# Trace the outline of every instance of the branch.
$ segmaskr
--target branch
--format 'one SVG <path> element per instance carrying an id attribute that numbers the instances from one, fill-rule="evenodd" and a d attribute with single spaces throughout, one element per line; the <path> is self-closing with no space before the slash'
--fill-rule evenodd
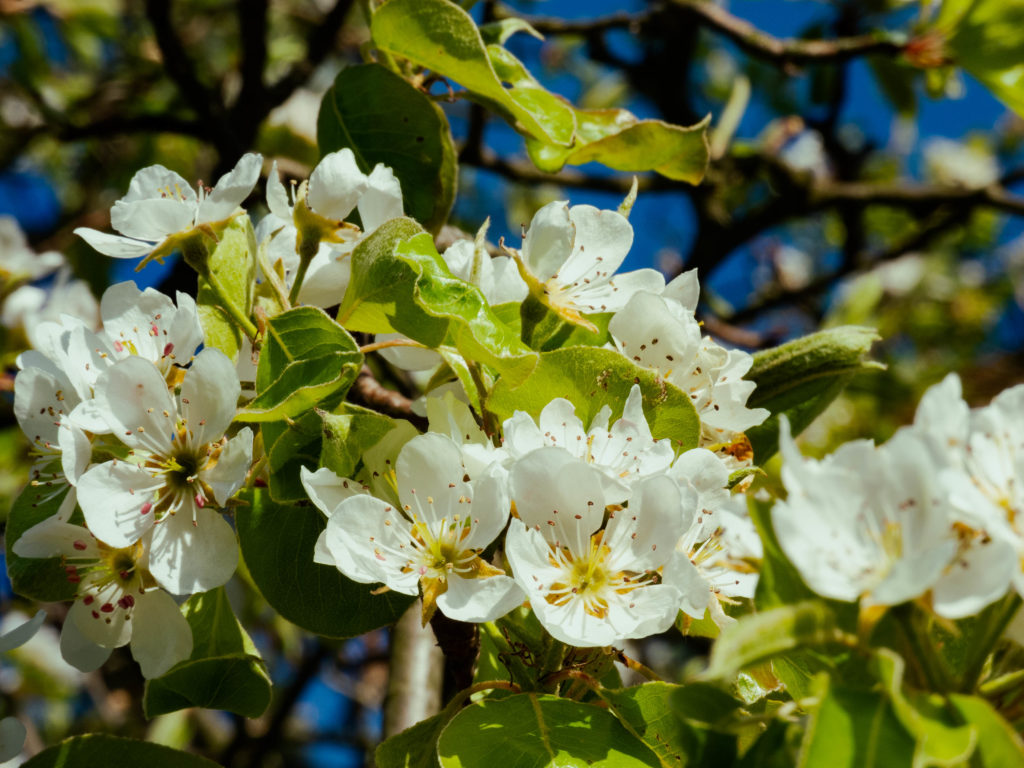
<path id="1" fill-rule="evenodd" d="M 651 11 L 636 13 L 619 12 L 606 16 L 593 19 L 563 19 L 550 17 L 532 16 L 521 14 L 502 4 L 494 6 L 494 14 L 497 19 L 514 18 L 521 18 L 528 22 L 534 29 L 543 34 L 560 35 L 560 34 L 590 36 L 609 30 L 625 28 L 634 33 L 654 17 L 655 12 Z"/>
<path id="2" fill-rule="evenodd" d="M 209 138 L 209 131 L 201 121 L 185 119 L 163 114 L 142 114 L 131 116 L 121 116 L 103 119 L 80 125 L 68 123 L 54 128 L 58 139 L 64 141 L 72 141 L 111 136 L 141 133 L 173 133 L 203 139 Z"/>
<path id="3" fill-rule="evenodd" d="M 967 188 L 933 185 L 908 185 L 862 182 L 835 182 L 813 185 L 810 192 L 811 209 L 850 204 L 859 206 L 874 205 L 885 205 L 913 210 L 926 209 L 949 204 L 990 207 L 1015 215 L 1024 215 L 1024 197 L 1009 192 L 999 184 L 976 188 Z"/>
<path id="4" fill-rule="evenodd" d="M 384 707 L 384 738 L 390 737 L 437 713 L 441 706 L 442 673 L 444 666 L 444 658 L 431 628 L 421 626 L 421 607 L 418 599 L 400 618 L 391 633 L 391 650 L 388 674 L 387 697 Z"/>
<path id="5" fill-rule="evenodd" d="M 369 367 L 364 365 L 350 391 L 350 397 L 352 401 L 393 417 L 402 418 L 410 421 L 416 426 L 426 430 L 426 420 L 416 415 L 412 410 L 412 401 L 400 393 L 386 388 L 377 381 Z"/>
<path id="6" fill-rule="evenodd" d="M 826 61 L 839 61 L 863 55 L 878 54 L 897 56 L 905 50 L 906 42 L 903 36 L 886 32 L 823 40 L 780 39 L 758 29 L 748 22 L 733 15 L 715 3 L 702 0 L 667 0 L 671 5 L 692 15 L 697 22 L 735 42 L 740 48 L 751 54 L 781 66 Z"/>
<path id="7" fill-rule="evenodd" d="M 954 211 L 940 210 L 916 232 L 885 251 L 853 260 L 847 260 L 839 269 L 815 279 L 797 290 L 781 292 L 740 310 L 725 319 L 728 324 L 733 325 L 747 322 L 770 310 L 797 303 L 816 296 L 830 289 L 842 278 L 870 269 L 880 264 L 924 248 L 935 238 L 967 220 L 972 209 L 968 208 Z"/>

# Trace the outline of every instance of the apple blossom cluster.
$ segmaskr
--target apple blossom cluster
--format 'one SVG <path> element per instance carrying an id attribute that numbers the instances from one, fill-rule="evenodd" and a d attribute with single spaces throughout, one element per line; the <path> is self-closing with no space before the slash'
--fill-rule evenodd
<path id="1" fill-rule="evenodd" d="M 235 415 L 240 386 L 232 362 L 218 349 L 196 352 L 204 340 L 195 303 L 187 294 L 179 293 L 176 302 L 151 288 L 141 291 L 130 282 L 111 286 L 101 298 L 102 329 L 94 331 L 84 322 L 68 315 L 37 327 L 38 347 L 19 355 L 15 389 L 15 414 L 36 458 L 31 480 L 50 498 L 63 498 L 57 513 L 26 531 L 14 544 L 15 555 L 31 558 L 60 557 L 77 596 L 62 630 L 61 649 L 67 661 L 86 672 L 103 664 L 112 649 L 129 643 L 146 677 L 158 676 L 191 653 L 192 634 L 172 595 L 185 596 L 224 584 L 235 570 L 239 551 L 232 527 L 218 511 L 243 483 L 252 461 L 252 432 L 245 427 L 230 439 L 224 437 Z"/>
<path id="2" fill-rule="evenodd" d="M 728 464 L 710 451 L 698 447 L 676 457 L 667 441 L 653 439 L 643 412 L 639 387 L 634 385 L 620 418 L 611 423 L 607 406 L 586 426 L 566 399 L 554 399 L 535 420 L 520 411 L 503 424 L 504 443 L 496 448 L 476 425 L 466 406 L 451 396 L 428 399 L 431 432 L 408 439 L 394 464 L 368 462 L 361 478 L 340 478 L 327 468 L 303 472 L 303 483 L 311 499 L 327 517 L 327 526 L 317 545 L 317 562 L 333 565 L 354 581 L 380 584 L 407 595 L 422 595 L 424 623 L 437 609 L 453 620 L 488 622 L 527 602 L 554 638 L 579 647 L 605 646 L 667 630 L 682 611 L 697 620 L 709 614 L 722 625 L 729 621 L 720 604 L 753 596 L 760 548 L 752 523 L 730 494 Z M 505 530 L 503 554 L 484 558 Z"/>
<path id="3" fill-rule="evenodd" d="M 688 395 L 700 420 L 700 446 L 677 455 L 669 441 L 652 437 L 639 385 L 633 387 L 616 420 L 607 405 L 585 425 L 570 401 L 556 397 L 535 418 L 519 410 L 501 424 L 496 441 L 482 431 L 458 382 L 427 391 L 420 403 L 431 428 L 421 435 L 407 422 L 363 455 L 356 478 L 340 478 L 327 468 L 301 470 L 302 484 L 328 522 L 311 558 L 356 580 L 422 598 L 424 623 L 438 610 L 457 621 L 488 622 L 527 602 L 553 637 L 576 646 L 604 646 L 666 630 L 681 615 L 730 622 L 722 606 L 753 595 L 761 546 L 730 475 L 753 460 L 744 432 L 769 414 L 745 405 L 755 385 L 742 379 L 752 359 L 702 336 L 695 312 L 699 289 L 694 271 L 668 283 L 654 269 L 617 273 L 632 246 L 633 228 L 621 213 L 554 201 L 536 213 L 520 247 L 491 255 L 483 239 L 457 241 L 442 254 L 451 274 L 477 286 L 490 305 L 536 303 L 571 324 L 594 330 L 595 315 L 608 322 L 608 347 Z M 247 338 L 236 362 L 207 342 L 195 300 L 123 283 L 107 289 L 100 303 L 101 327 L 66 314 L 36 325 L 33 348 L 19 356 L 14 409 L 35 457 L 33 481 L 60 509 L 18 537 L 13 550 L 20 557 L 59 557 L 77 594 L 60 641 L 66 659 L 83 671 L 97 668 L 115 647 L 129 644 L 146 677 L 159 676 L 192 653 L 192 633 L 177 604 L 185 597 L 224 585 L 234 572 L 240 555 L 235 533 L 224 514 L 259 457 L 251 428 L 234 425 L 244 380 L 256 380 L 252 365 L 264 340 L 245 313 L 231 314 Z M 305 182 L 286 189 L 273 165 L 267 183 L 267 213 L 254 228 L 258 282 L 284 305 L 337 305 L 350 283 L 351 255 L 362 240 L 403 212 L 401 188 L 392 170 L 381 165 L 364 175 L 350 149 L 326 155 Z M 118 236 L 84 228 L 75 231 L 100 252 L 120 258 L 161 259 L 177 251 L 218 291 L 206 262 L 258 182 L 263 158 L 250 153 L 211 189 L 193 188 L 175 172 L 157 165 L 139 171 L 110 213 Z M 380 350 L 389 363 L 408 369 L 437 368 L 439 353 L 408 339 Z M 344 221 L 357 210 L 361 226 Z"/>
<path id="4" fill-rule="evenodd" d="M 1003 391 L 987 406 L 971 410 L 962 399 L 960 379 L 953 373 L 922 397 L 914 422 L 879 447 L 866 440 L 848 443 L 820 462 L 801 457 L 784 425 L 781 447 L 784 457 L 783 480 L 790 496 L 773 507 L 773 522 L 780 544 L 809 587 L 822 596 L 845 601 L 860 601 L 863 610 L 874 610 L 925 597 L 935 613 L 950 620 L 972 616 L 1013 589 L 1024 596 L 1024 488 L 1024 385 Z"/>

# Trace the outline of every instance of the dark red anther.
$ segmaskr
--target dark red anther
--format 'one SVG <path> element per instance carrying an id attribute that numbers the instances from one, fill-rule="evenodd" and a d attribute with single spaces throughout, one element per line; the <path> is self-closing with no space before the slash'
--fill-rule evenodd
<path id="1" fill-rule="evenodd" d="M 174 348 L 174 343 L 167 343 L 164 348 L 162 353 L 165 357 L 171 354 Z"/>
<path id="2" fill-rule="evenodd" d="M 127 594 L 118 599 L 118 604 L 121 608 L 126 610 L 134 606 L 135 602 L 134 598 L 131 594 Z"/>
<path id="3" fill-rule="evenodd" d="M 100 611 L 104 613 L 110 613 L 114 611 L 114 606 L 110 603 L 106 603 L 100 607 Z"/>
<path id="4" fill-rule="evenodd" d="M 78 551 L 84 551 L 87 547 L 86 543 L 80 540 L 75 540 L 73 543 L 73 548 Z"/>
<path id="5" fill-rule="evenodd" d="M 142 505 L 140 512 L 143 516 L 144 515 L 148 514 L 151 510 L 153 506 L 152 502 L 147 502 Z"/>

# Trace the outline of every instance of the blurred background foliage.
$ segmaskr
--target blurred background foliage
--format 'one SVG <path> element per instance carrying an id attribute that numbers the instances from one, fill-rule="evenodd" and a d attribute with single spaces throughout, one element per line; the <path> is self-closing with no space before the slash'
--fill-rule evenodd
<path id="1" fill-rule="evenodd" d="M 793 55 L 794 47 L 761 45 L 681 1 L 603 0 L 480 2 L 471 7 L 478 22 L 525 15 L 545 39 L 518 34 L 506 43 L 545 86 L 583 108 L 625 107 L 639 116 L 688 125 L 711 113 L 713 162 L 704 183 L 696 188 L 645 174 L 631 219 L 637 239 L 624 269 L 655 265 L 670 275 L 698 267 L 704 291 L 700 314 L 708 332 L 726 342 L 755 350 L 824 326 L 855 323 L 879 328 L 875 357 L 888 368 L 858 377 L 804 439 L 818 453 L 854 436 L 884 439 L 911 418 L 920 392 L 952 370 L 961 373 L 968 399 L 979 404 L 1024 377 L 1024 198 L 1014 193 L 1024 182 L 1024 123 L 969 74 L 949 67 L 920 69 L 888 50 L 815 56 Z M 344 65 L 361 61 L 368 34 L 364 3 L 343 0 L 0 0 L 0 214 L 16 218 L 36 251 L 60 250 L 97 297 L 112 282 L 125 280 L 194 292 L 194 276 L 173 260 L 134 276 L 131 264 L 104 258 L 71 234 L 76 226 L 107 228 L 109 208 L 140 167 L 160 162 L 192 179 L 217 179 L 246 151 L 260 151 L 287 175 L 304 179 L 317 159 L 316 118 L 321 96 Z M 29 748 L 87 730 L 104 730 L 197 749 L 226 765 L 363 765 L 380 735 L 389 638 L 384 630 L 342 644 L 307 637 L 267 608 L 242 572 L 229 586 L 236 612 L 257 641 L 275 680 L 275 703 L 259 721 L 197 709 L 144 721 L 139 673 L 121 648 L 101 672 L 84 676 L 61 663 L 53 626 L 0 663 L 0 717 L 16 711 L 34 724 Z M 527 162 L 523 139 L 508 126 L 435 81 L 428 87 L 448 115 L 460 160 L 459 191 L 451 223 L 472 233 L 490 216 L 492 237 L 518 244 L 522 226 L 542 204 L 558 198 L 615 208 L 629 187 L 630 177 L 593 164 L 549 176 Z M 747 21 L 775 38 L 847 39 L 877 30 L 913 33 L 920 4 L 895 0 L 731 0 L 725 21 Z M 26 329 L 12 322 L 0 330 L 4 363 L 0 440 L 0 521 L 27 476 L 25 446 L 11 413 L 14 356 L 26 346 Z M 5 624 L 26 610 L 0 575 L 0 603 Z M 680 663 L 679 651 L 653 641 L 647 657 L 654 666 Z M 63 608 L 49 607 L 53 624 Z"/>

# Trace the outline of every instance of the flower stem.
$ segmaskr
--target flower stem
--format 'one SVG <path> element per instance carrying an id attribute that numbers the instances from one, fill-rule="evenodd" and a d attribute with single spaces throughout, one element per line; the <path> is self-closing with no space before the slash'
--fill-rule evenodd
<path id="1" fill-rule="evenodd" d="M 972 636 L 969 654 L 957 690 L 970 693 L 975 689 L 984 669 L 985 662 L 1022 603 L 1020 596 L 1014 592 L 984 610 L 979 617 L 983 624 L 983 628 L 976 636 Z"/>
<path id="2" fill-rule="evenodd" d="M 320 243 L 319 238 L 311 238 L 299 229 L 299 240 L 297 250 L 300 260 L 289 295 L 289 302 L 293 307 L 297 304 L 300 291 L 309 266 L 319 249 Z"/>
<path id="3" fill-rule="evenodd" d="M 892 611 L 906 643 L 906 660 L 911 664 L 922 679 L 918 682 L 926 685 L 930 690 L 942 693 L 952 690 L 953 686 L 948 669 L 938 654 L 934 645 L 929 639 L 929 635 L 914 604 L 908 603 L 895 607 Z"/>

